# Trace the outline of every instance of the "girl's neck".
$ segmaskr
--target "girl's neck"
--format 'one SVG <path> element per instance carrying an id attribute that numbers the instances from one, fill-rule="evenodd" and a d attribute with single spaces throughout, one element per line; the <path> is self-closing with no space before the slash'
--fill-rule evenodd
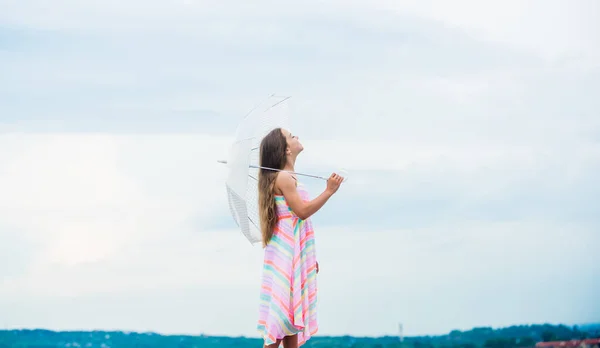
<path id="1" fill-rule="evenodd" d="M 283 170 L 287 171 L 291 171 L 293 172 L 295 171 L 294 167 L 295 163 L 295 159 L 288 158 L 284 167 Z"/>

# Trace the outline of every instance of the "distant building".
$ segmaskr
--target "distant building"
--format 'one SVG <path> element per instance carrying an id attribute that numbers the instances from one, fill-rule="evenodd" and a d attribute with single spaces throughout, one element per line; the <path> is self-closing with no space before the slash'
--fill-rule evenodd
<path id="1" fill-rule="evenodd" d="M 404 341 L 403 328 L 403 324 L 401 323 L 399 323 L 398 333 L 399 341 L 402 342 Z"/>
<path id="2" fill-rule="evenodd" d="M 600 348 L 600 338 L 594 338 L 592 339 L 562 341 L 540 342 L 536 344 L 536 348 Z"/>

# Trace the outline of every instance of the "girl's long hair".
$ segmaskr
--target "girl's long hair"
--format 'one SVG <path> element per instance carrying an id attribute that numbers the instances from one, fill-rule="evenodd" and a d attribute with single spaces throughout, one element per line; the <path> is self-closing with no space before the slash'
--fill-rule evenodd
<path id="1" fill-rule="evenodd" d="M 259 168 L 258 185 L 258 193 L 260 225 L 263 244 L 265 248 L 272 238 L 277 221 L 276 203 L 274 198 L 275 182 L 278 171 Z M 270 168 L 282 170 L 286 162 L 286 155 L 287 141 L 280 128 L 276 128 L 264 137 L 260 145 L 260 166 Z"/>

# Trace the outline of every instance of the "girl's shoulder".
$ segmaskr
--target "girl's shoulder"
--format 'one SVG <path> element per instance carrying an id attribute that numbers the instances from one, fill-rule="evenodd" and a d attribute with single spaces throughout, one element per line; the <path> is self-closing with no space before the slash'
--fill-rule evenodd
<path id="1" fill-rule="evenodd" d="M 289 187 L 293 184 L 296 188 L 298 183 L 296 178 L 293 174 L 286 171 L 281 171 L 277 173 L 275 181 L 275 185 L 274 189 L 276 194 L 281 194 L 283 190 L 280 188 L 285 187 Z"/>

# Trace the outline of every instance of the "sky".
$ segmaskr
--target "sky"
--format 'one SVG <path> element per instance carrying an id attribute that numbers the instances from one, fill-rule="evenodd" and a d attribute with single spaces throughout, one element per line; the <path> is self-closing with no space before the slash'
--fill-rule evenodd
<path id="1" fill-rule="evenodd" d="M 400 322 L 406 335 L 433 334 L 474 327 L 537 323 L 580 323 L 600 321 L 600 208 L 600 97 L 600 3 L 594 0 L 470 1 L 307 1 L 285 4 L 267 1 L 52 0 L 0 0 L 0 327 L 64 330 L 119 330 L 195 334 L 256 336 L 262 250 L 247 243 L 229 214 L 225 189 L 226 167 L 215 161 L 225 158 L 239 120 L 257 103 L 270 94 L 289 95 L 293 128 L 306 148 L 297 162 L 297 170 L 324 175 L 344 167 L 350 178 L 314 218 L 319 264 L 319 335 L 395 335 Z M 306 179 L 313 197 L 325 188 L 323 181 Z"/>

